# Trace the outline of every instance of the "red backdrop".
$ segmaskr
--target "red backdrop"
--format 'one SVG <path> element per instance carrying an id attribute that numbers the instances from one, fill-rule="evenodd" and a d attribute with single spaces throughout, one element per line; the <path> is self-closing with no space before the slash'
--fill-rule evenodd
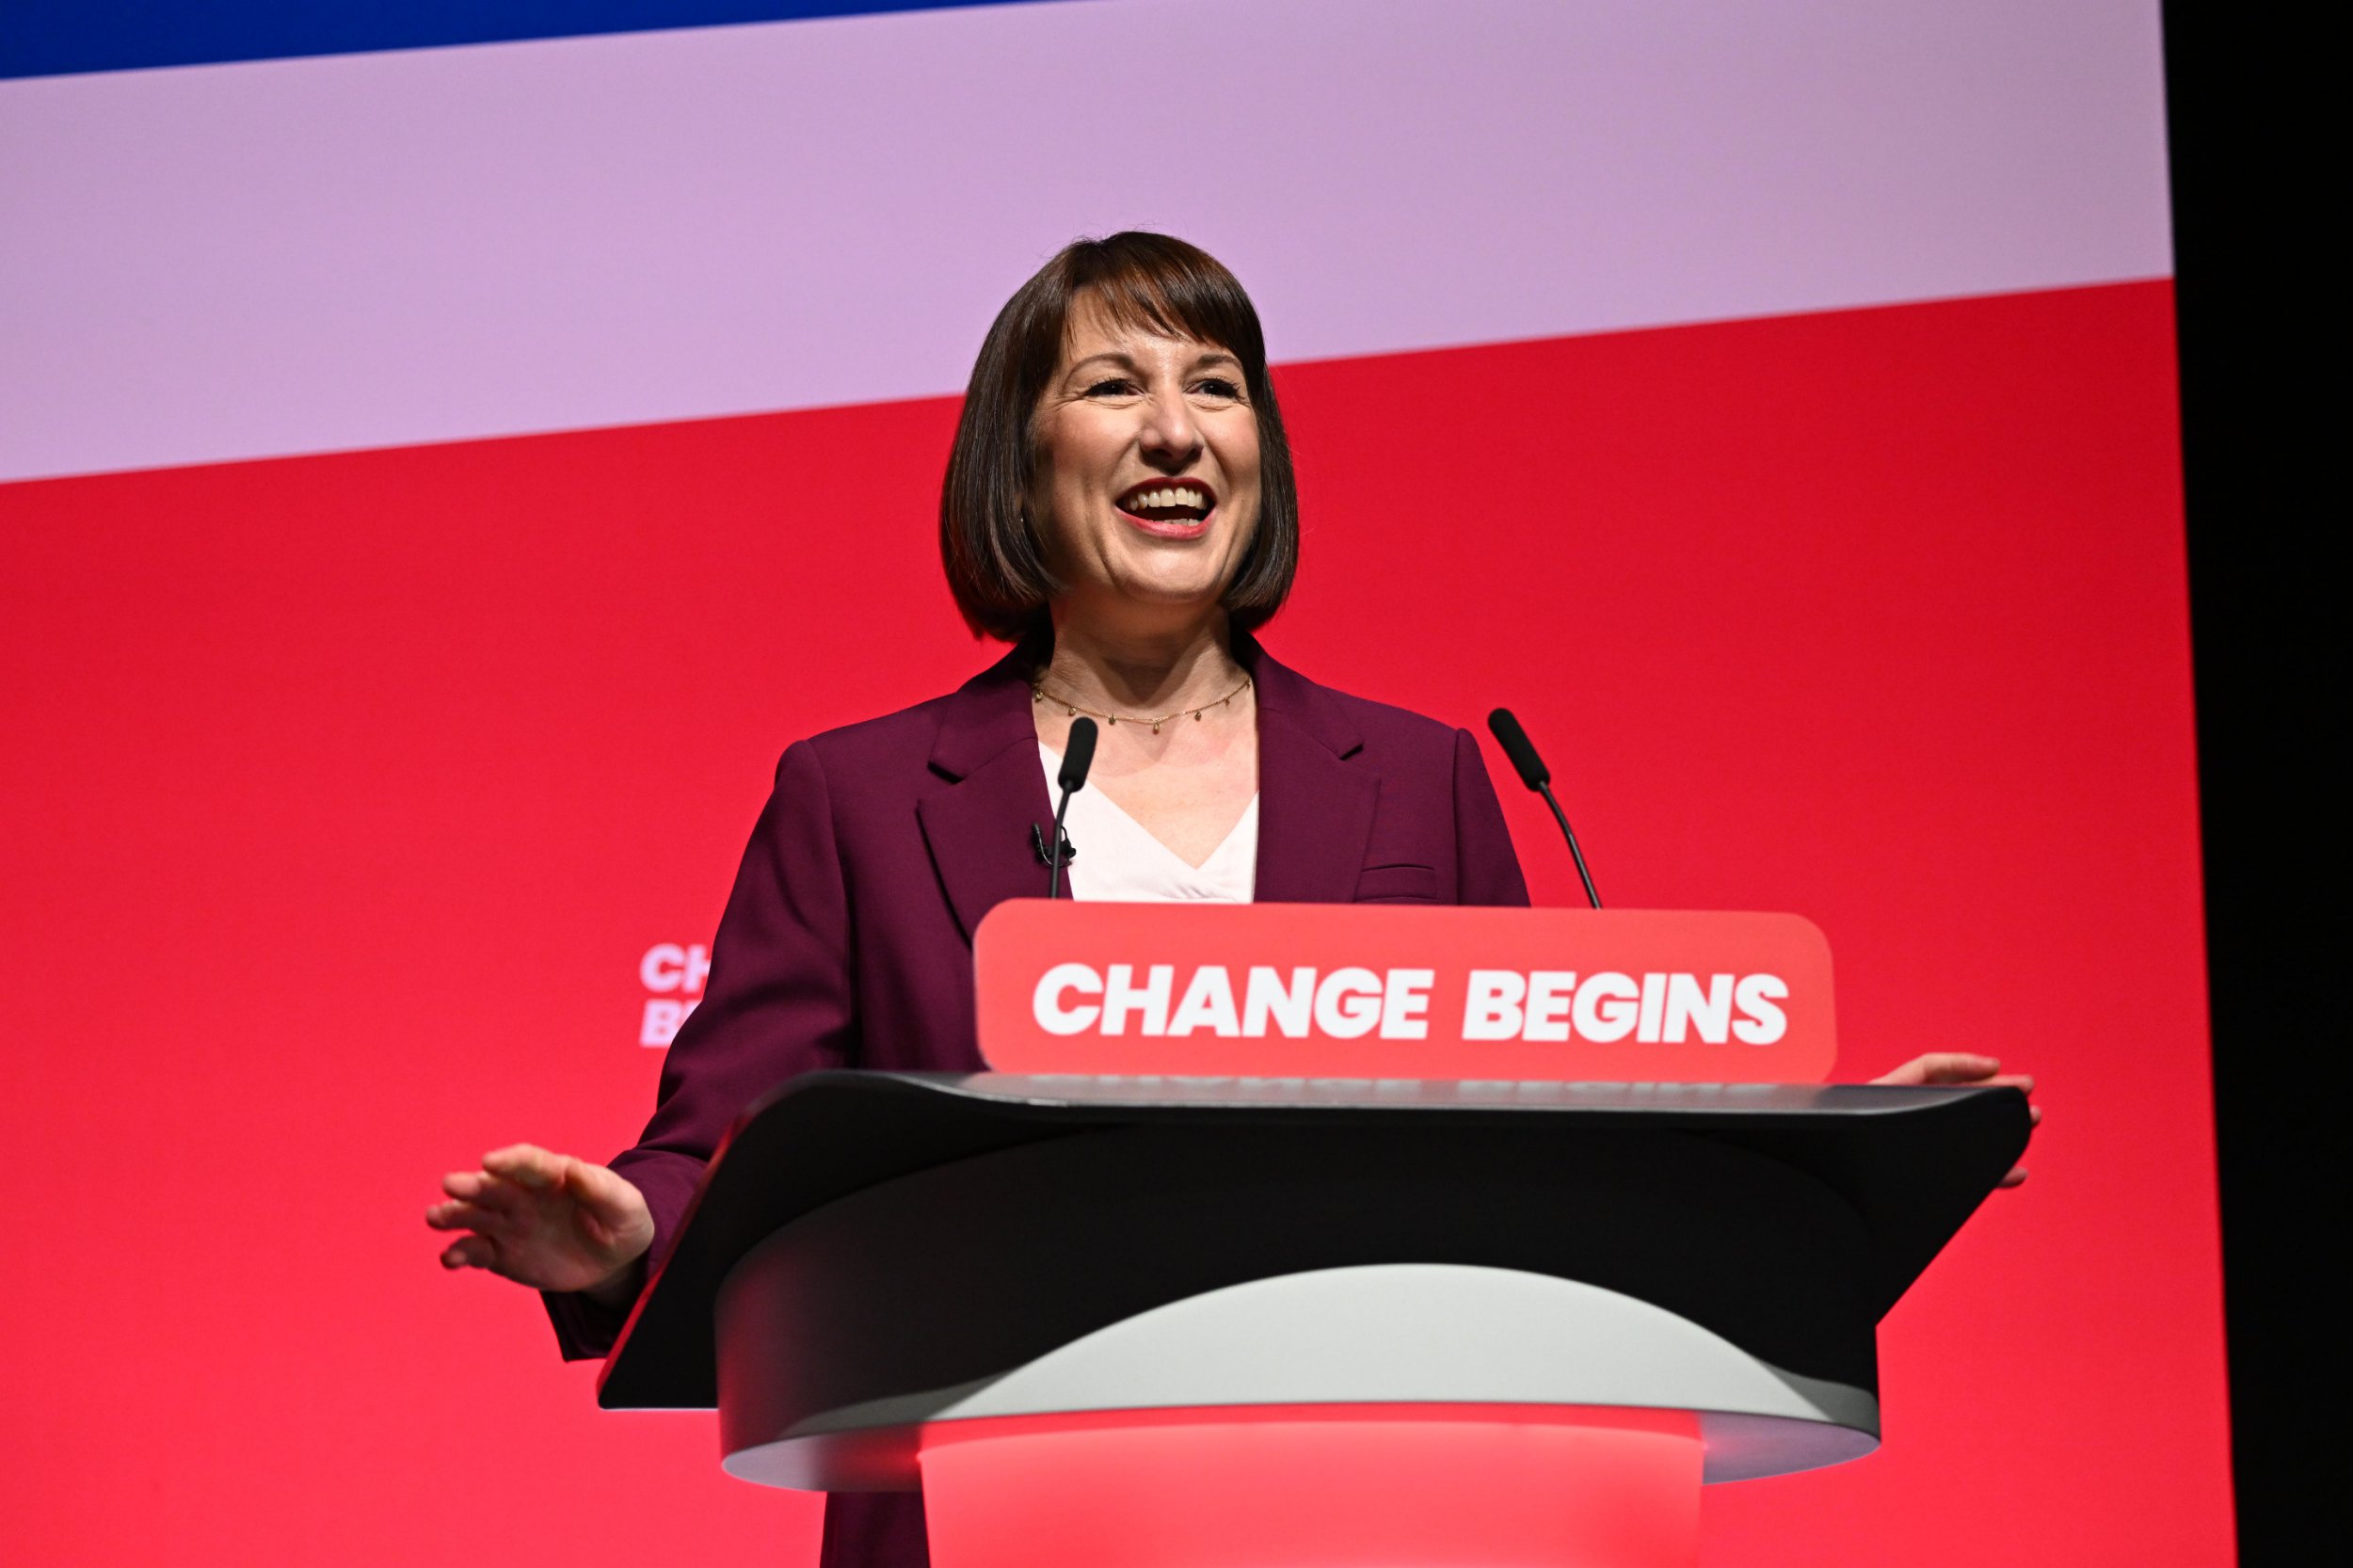
<path id="1" fill-rule="evenodd" d="M 648 1104 L 660 1053 L 637 1045 L 648 947 L 705 941 L 782 744 L 949 688 L 990 656 L 955 621 L 929 541 L 952 403 L 928 402 L 0 487 L 9 740 L 0 759 L 9 1034 L 0 1102 L 14 1256 L 0 1308 L 12 1363 L 0 1503 L 21 1561 L 806 1561 L 815 1505 L 723 1479 L 709 1417 L 596 1414 L 586 1368 L 560 1367 L 536 1302 L 502 1281 L 442 1275 L 419 1216 L 438 1173 L 518 1137 L 600 1156 L 627 1144 Z M 2229 1511 L 2169 287 L 2149 283 L 1292 366 L 1279 372 L 1306 498 L 1305 566 L 1268 645 L 1317 679 L 1471 726 L 1496 702 L 1515 707 L 1551 760 L 1607 897 L 1622 906 L 1791 908 L 1821 924 L 1837 954 L 1843 1077 L 1942 1046 L 1989 1049 L 2039 1076 L 2049 1115 L 2024 1191 L 1995 1197 L 1884 1325 L 1885 1449 L 1832 1472 L 1711 1489 L 1704 1519 L 1710 1564 L 2198 1563 L 2228 1560 Z M 1505 801 L 1539 903 L 1573 903 L 1576 881 L 1541 807 L 1513 789 Z"/>

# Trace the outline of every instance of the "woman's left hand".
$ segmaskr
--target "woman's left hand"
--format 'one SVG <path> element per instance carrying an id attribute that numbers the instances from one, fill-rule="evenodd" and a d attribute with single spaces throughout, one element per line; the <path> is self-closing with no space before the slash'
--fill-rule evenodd
<path id="1" fill-rule="evenodd" d="M 1926 1085 L 1951 1085 L 2014 1086 L 2031 1095 L 2035 1081 L 2030 1075 L 2002 1074 L 1999 1059 L 1969 1052 L 1930 1052 L 1914 1059 L 1870 1081 L 1879 1084 L 1917 1086 Z M 2021 1164 L 2006 1174 L 1999 1186 L 2009 1189 L 2025 1182 L 2029 1172 Z M 2040 1107 L 2030 1107 L 2031 1123 L 2039 1125 L 2043 1115 Z"/>

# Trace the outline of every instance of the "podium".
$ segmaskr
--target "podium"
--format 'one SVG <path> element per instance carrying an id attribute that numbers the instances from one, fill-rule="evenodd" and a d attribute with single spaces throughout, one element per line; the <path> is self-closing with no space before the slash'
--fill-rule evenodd
<path id="1" fill-rule="evenodd" d="M 716 1408 L 726 1470 L 760 1484 L 834 1491 L 923 1489 L 937 1568 L 1443 1564 L 1670 1564 L 1693 1558 L 1700 1486 L 1833 1464 L 1874 1449 L 1881 1431 L 1875 1325 L 2024 1151 L 2030 1113 L 2016 1089 L 840 1073 L 807 1074 L 758 1103 L 739 1121 L 601 1373 L 605 1408 Z"/>

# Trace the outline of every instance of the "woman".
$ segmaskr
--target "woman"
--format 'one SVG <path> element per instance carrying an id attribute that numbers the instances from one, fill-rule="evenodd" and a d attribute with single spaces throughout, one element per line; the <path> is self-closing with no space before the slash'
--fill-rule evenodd
<path id="1" fill-rule="evenodd" d="M 786 1077 L 818 1066 L 976 1071 L 969 940 L 983 915 L 1002 900 L 1045 892 L 1037 825 L 1052 822 L 1048 781 L 1076 717 L 1096 718 L 1100 738 L 1087 790 L 1073 801 L 1071 888 L 1077 898 L 1526 904 L 1527 891 L 1478 747 L 1466 731 L 1323 688 L 1269 658 L 1248 635 L 1283 603 L 1298 554 L 1293 475 L 1255 310 L 1232 274 L 1198 248 L 1163 235 L 1130 232 L 1068 246 L 1011 298 L 983 344 L 951 456 L 941 507 L 941 550 L 957 601 L 974 629 L 1015 644 L 1011 654 L 950 696 L 793 744 L 784 756 L 717 934 L 705 998 L 670 1048 L 655 1112 L 638 1144 L 606 1167 L 521 1144 L 487 1155 L 479 1171 L 451 1174 L 427 1223 L 464 1234 L 441 1254 L 446 1268 L 486 1268 L 544 1291 L 567 1357 L 603 1354 L 734 1114 Z M 924 1563 L 920 1498 L 883 1493 L 832 1498 L 825 1520 L 825 1568 Z M 1937 1058 L 1898 1070 L 1910 1081 L 1986 1077 L 1994 1065 L 1981 1058 Z"/>

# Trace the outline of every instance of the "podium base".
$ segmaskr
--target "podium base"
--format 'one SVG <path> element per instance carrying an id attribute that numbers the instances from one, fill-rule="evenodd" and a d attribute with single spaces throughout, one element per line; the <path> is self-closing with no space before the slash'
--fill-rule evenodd
<path id="1" fill-rule="evenodd" d="M 934 1568 L 1689 1568 L 1695 1562 L 1704 1453 L 1697 1416 L 1687 1412 L 1563 1406 L 1411 1404 L 1136 1411 L 932 1423 L 921 1435 L 920 1460 Z"/>

